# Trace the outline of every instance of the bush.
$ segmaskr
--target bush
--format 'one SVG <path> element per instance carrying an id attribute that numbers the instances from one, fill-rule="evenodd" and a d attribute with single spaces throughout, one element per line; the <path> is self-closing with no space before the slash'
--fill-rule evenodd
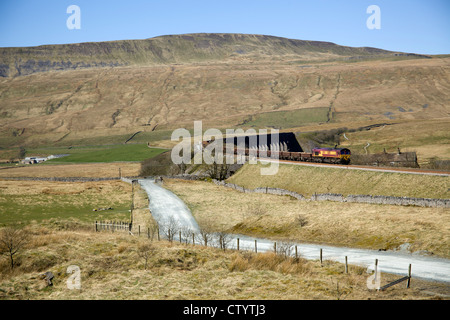
<path id="1" fill-rule="evenodd" d="M 282 273 L 297 274 L 307 274 L 311 273 L 311 264 L 306 260 L 301 258 L 297 259 L 283 255 L 273 253 L 275 252 L 256 253 L 245 252 L 241 253 L 237 253 L 233 254 L 231 262 L 229 266 L 230 271 L 262 270 L 268 270 Z"/>
<path id="2" fill-rule="evenodd" d="M 343 133 L 348 132 L 348 129 L 345 127 L 341 128 L 333 129 L 329 130 L 319 131 L 311 133 L 305 134 L 304 138 L 309 139 L 315 147 L 326 145 L 332 145 L 330 146 L 339 145 L 340 143 L 340 137 Z"/>
<path id="3" fill-rule="evenodd" d="M 171 160 L 171 153 L 172 152 L 168 151 L 149 159 L 142 161 L 141 164 L 140 176 L 148 176 L 169 175 L 178 174 L 180 170 L 177 167 Z"/>
<path id="4" fill-rule="evenodd" d="M 306 217 L 300 214 L 298 216 L 297 214 L 296 221 L 300 227 L 303 227 L 307 225 L 308 223 L 308 221 Z"/>
<path id="5" fill-rule="evenodd" d="M 430 169 L 445 170 L 450 170 L 450 160 L 440 160 L 436 158 L 431 158 L 427 167 Z"/>

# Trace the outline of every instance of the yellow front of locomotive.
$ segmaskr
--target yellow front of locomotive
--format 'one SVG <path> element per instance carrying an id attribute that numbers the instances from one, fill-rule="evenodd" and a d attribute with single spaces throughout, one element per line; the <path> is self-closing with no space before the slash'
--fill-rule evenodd
<path id="1" fill-rule="evenodd" d="M 342 164 L 348 164 L 350 163 L 351 153 L 349 149 L 342 149 L 340 153 L 340 160 Z"/>

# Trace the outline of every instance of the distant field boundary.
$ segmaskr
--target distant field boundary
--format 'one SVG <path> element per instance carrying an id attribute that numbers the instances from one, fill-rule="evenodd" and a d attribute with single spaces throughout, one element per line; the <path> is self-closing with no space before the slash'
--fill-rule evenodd
<path id="1" fill-rule="evenodd" d="M 121 178 L 119 177 L 0 177 L 0 180 L 8 180 L 29 181 L 47 181 L 68 182 L 83 182 L 100 181 L 104 181 L 121 180 Z"/>
<path id="2" fill-rule="evenodd" d="M 45 181 L 68 182 L 80 182 L 103 181 L 108 181 L 121 180 L 125 182 L 130 183 L 134 180 L 139 179 L 162 179 L 160 178 L 191 180 L 195 180 L 204 179 L 205 177 L 190 175 L 177 175 L 173 176 L 157 175 L 159 176 L 145 177 L 134 176 L 120 177 L 0 177 L 0 180 L 7 180 L 30 181 Z"/>
<path id="3" fill-rule="evenodd" d="M 326 201 L 346 202 L 391 205 L 411 206 L 430 207 L 439 207 L 450 208 L 450 199 L 415 198 L 409 197 L 382 196 L 376 195 L 349 195 L 345 197 L 341 194 L 324 193 L 320 194 L 315 193 L 309 198 L 307 198 L 302 195 L 295 192 L 279 188 L 261 187 L 253 189 L 247 189 L 241 186 L 235 184 L 227 183 L 223 181 L 213 180 L 216 185 L 227 187 L 245 193 L 262 193 L 278 195 L 287 195 L 295 198 L 299 200 Z"/>

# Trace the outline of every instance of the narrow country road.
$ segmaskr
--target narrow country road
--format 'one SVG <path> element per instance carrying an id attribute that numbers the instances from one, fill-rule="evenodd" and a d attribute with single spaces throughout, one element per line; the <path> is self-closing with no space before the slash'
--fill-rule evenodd
<path id="1" fill-rule="evenodd" d="M 144 180 L 139 180 L 139 182 L 148 195 L 149 199 L 149 207 L 153 217 L 160 225 L 168 221 L 172 218 L 182 226 L 190 228 L 194 233 L 198 233 L 200 229 L 196 221 L 183 201 L 170 191 L 157 185 L 153 180 L 146 179 Z"/>
<path id="2" fill-rule="evenodd" d="M 358 265 L 372 269 L 374 268 L 375 259 L 378 259 L 378 271 L 383 272 L 397 274 L 404 276 L 407 275 L 409 264 L 412 265 L 412 277 L 443 282 L 450 282 L 450 260 L 445 259 L 393 251 L 381 251 L 310 244 L 296 243 L 300 255 L 304 258 L 312 260 L 318 260 L 321 248 L 323 251 L 323 259 L 336 261 L 344 263 L 346 255 L 348 258 L 348 263 L 352 265 Z M 150 202 L 150 209 L 155 220 L 159 223 L 164 223 L 168 218 L 172 217 L 182 225 L 188 227 L 196 233 L 200 230 L 198 225 L 187 206 L 174 194 L 168 190 L 154 183 L 154 180 L 147 179 L 138 181 L 148 194 Z M 254 250 L 256 239 L 258 252 L 270 251 L 274 249 L 274 241 L 233 234 L 228 248 L 236 248 L 237 244 L 237 238 L 239 238 L 239 245 L 240 249 Z"/>

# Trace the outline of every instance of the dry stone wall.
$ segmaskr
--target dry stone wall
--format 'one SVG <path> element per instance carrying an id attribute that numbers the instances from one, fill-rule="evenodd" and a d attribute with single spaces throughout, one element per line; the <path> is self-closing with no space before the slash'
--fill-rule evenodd
<path id="1" fill-rule="evenodd" d="M 314 194 L 309 198 L 295 192 L 283 189 L 265 187 L 253 189 L 247 189 L 237 185 L 224 182 L 225 181 L 212 180 L 217 185 L 228 187 L 246 193 L 262 193 L 278 195 L 287 195 L 298 199 L 299 200 L 326 201 L 346 202 L 363 203 L 375 204 L 396 205 L 409 206 L 432 207 L 439 207 L 450 208 L 450 199 L 415 198 L 407 197 L 384 196 L 376 195 L 352 195 L 344 196 L 341 194 L 326 193 L 320 194 Z"/>

